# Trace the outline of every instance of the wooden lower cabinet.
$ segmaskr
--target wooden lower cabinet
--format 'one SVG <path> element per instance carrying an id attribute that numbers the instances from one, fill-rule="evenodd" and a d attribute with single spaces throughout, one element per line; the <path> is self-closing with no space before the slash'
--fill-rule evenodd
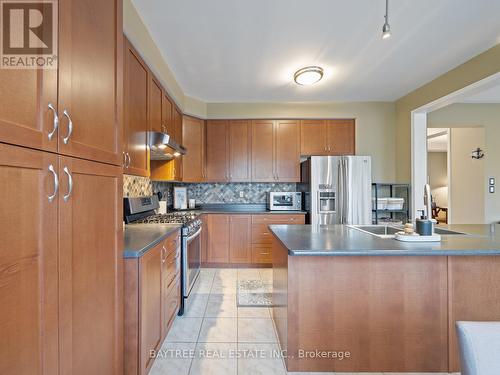
<path id="1" fill-rule="evenodd" d="M 143 375 L 148 373 L 154 361 L 151 353 L 159 349 L 171 326 L 180 306 L 181 291 L 180 278 L 180 231 L 175 231 L 164 240 L 148 251 L 141 258 L 130 258 L 125 260 L 124 305 L 125 313 L 124 358 L 125 374 Z"/>
<path id="2" fill-rule="evenodd" d="M 270 265 L 272 262 L 272 252 L 271 250 L 272 236 L 268 228 L 269 225 L 276 224 L 305 224 L 305 214 L 204 214 L 202 220 L 206 222 L 206 229 L 205 233 L 206 241 L 206 251 L 203 250 L 203 239 L 202 242 L 202 263 L 207 266 L 214 265 L 218 266 L 231 265 Z"/>
<path id="3" fill-rule="evenodd" d="M 251 254 L 251 215 L 231 215 L 229 222 L 229 244 L 230 248 L 229 257 L 229 262 L 234 264 L 251 263 L 252 259 Z"/>
<path id="4" fill-rule="evenodd" d="M 122 341 L 123 314 L 122 305 L 122 180 L 121 167 L 0 144 L 0 192 L 5 198 L 0 204 L 1 218 L 0 267 L 4 272 L 0 272 L 0 321 L 2 325 L 0 344 L 0 374 L 123 374 Z"/>

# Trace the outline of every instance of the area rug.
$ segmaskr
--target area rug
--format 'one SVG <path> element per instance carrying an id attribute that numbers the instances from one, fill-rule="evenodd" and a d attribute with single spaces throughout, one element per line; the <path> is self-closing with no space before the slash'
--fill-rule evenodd
<path id="1" fill-rule="evenodd" d="M 264 282 L 261 280 L 239 280 L 237 287 L 237 305 L 240 307 L 272 307 L 272 282 Z"/>

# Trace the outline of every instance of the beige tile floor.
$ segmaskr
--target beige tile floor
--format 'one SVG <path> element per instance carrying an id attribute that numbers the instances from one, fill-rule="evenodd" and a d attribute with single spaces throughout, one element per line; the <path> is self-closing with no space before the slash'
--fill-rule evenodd
<path id="1" fill-rule="evenodd" d="M 279 350 L 277 338 L 268 308 L 259 308 L 237 307 L 236 296 L 236 287 L 238 279 L 260 279 L 267 281 L 272 279 L 272 269 L 202 269 L 198 282 L 193 289 L 183 317 L 177 317 L 159 353 L 151 370 L 150 375 L 219 375 L 287 375 L 283 360 L 277 354 Z M 361 373 L 365 375 L 382 375 L 382 373 Z M 319 373 L 287 373 L 306 375 Z M 404 375 L 424 375 L 414 373 Z"/>

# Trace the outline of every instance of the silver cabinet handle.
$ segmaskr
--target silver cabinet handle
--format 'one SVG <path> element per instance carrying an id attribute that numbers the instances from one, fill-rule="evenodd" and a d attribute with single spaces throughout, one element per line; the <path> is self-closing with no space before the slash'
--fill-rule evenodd
<path id="1" fill-rule="evenodd" d="M 127 168 L 129 168 L 131 164 L 131 157 L 129 153 L 127 151 L 127 155 L 128 161 Z"/>
<path id="2" fill-rule="evenodd" d="M 68 192 L 67 194 L 63 196 L 64 201 L 67 202 L 71 196 L 73 188 L 73 180 L 72 176 L 69 171 L 67 167 L 64 167 L 63 171 L 68 177 Z"/>
<path id="3" fill-rule="evenodd" d="M 124 167 L 128 169 L 130 165 L 130 156 L 128 152 L 127 152 L 125 153 L 124 154 L 125 159 L 125 163 Z"/>
<path id="4" fill-rule="evenodd" d="M 55 108 L 52 104 L 53 103 L 49 103 L 48 106 L 48 108 L 52 110 L 54 118 L 53 119 L 53 127 L 52 131 L 48 134 L 48 138 L 50 141 L 55 134 L 58 128 L 59 124 L 59 120 L 57 112 Z"/>
<path id="5" fill-rule="evenodd" d="M 126 168 L 126 164 L 127 160 L 126 154 L 123 150 L 122 152 L 123 160 L 123 167 Z"/>
<path id="6" fill-rule="evenodd" d="M 161 262 L 164 263 L 165 263 L 166 259 L 166 255 L 164 258 L 164 254 L 166 254 L 166 250 L 167 251 L 165 247 L 166 246 L 162 246 L 161 257 Z"/>
<path id="7" fill-rule="evenodd" d="M 63 113 L 64 116 L 68 118 L 69 123 L 68 124 L 68 132 L 66 137 L 64 138 L 63 139 L 64 144 L 67 144 L 72 134 L 73 129 L 73 125 L 72 120 L 67 110 L 65 109 Z"/>
<path id="8" fill-rule="evenodd" d="M 58 192 L 59 187 L 59 183 L 58 176 L 55 170 L 53 165 L 51 164 L 48 168 L 49 171 L 53 174 L 54 182 L 54 190 L 53 194 L 47 197 L 49 202 L 52 202 L 56 196 Z"/>

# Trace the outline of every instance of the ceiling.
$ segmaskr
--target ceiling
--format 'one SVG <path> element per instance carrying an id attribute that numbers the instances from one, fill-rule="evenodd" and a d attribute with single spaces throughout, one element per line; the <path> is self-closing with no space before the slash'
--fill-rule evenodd
<path id="1" fill-rule="evenodd" d="M 387 40 L 381 39 L 385 0 L 252 0 L 248 1 L 236 0 L 132 0 L 139 13 L 185 94 L 209 102 L 393 101 L 500 42 L 500 0 L 390 0 L 389 17 L 393 36 Z M 299 86 L 292 83 L 293 71 L 311 64 L 323 66 L 326 77 L 314 86 Z"/>

